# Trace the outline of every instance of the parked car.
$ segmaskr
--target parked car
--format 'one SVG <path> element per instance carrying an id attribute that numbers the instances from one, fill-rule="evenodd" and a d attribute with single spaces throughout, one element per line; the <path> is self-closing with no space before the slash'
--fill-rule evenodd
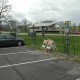
<path id="1" fill-rule="evenodd" d="M 75 32 L 76 35 L 80 35 L 80 32 Z"/>
<path id="2" fill-rule="evenodd" d="M 9 46 L 23 46 L 24 44 L 24 40 L 21 38 L 17 36 L 9 35 L 0 35 L 0 47 Z"/>

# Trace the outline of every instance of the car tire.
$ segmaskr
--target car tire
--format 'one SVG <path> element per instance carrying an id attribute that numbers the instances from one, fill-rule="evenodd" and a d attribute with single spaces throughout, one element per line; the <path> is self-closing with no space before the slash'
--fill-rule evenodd
<path id="1" fill-rule="evenodd" d="M 20 41 L 18 41 L 17 45 L 20 46 L 22 46 L 22 42 Z"/>

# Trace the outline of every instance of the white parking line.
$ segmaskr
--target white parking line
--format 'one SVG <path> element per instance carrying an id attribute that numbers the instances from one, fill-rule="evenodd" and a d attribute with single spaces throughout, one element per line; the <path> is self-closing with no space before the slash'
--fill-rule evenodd
<path id="1" fill-rule="evenodd" d="M 79 78 L 75 80 L 80 80 L 80 78 Z"/>
<path id="2" fill-rule="evenodd" d="M 28 52 L 32 53 L 33 52 L 38 52 L 36 51 L 28 51 L 24 52 L 18 52 L 12 53 L 0 54 L 0 56 L 6 55 L 10 55 L 19 54 L 24 54 Z"/>
<path id="3" fill-rule="evenodd" d="M 0 66 L 0 70 L 2 68 L 10 67 L 23 65 L 28 64 L 38 63 L 41 62 L 53 60 L 57 59 L 57 57 L 53 58 L 52 58 L 40 60 L 28 62 L 21 63 L 15 64 L 10 65 Z"/>
<path id="4" fill-rule="evenodd" d="M 17 47 L 5 47 L 1 49 L 12 49 L 15 48 L 13 49 L 18 48 L 25 48 L 27 46 L 19 46 L 21 47 L 15 46 Z"/>

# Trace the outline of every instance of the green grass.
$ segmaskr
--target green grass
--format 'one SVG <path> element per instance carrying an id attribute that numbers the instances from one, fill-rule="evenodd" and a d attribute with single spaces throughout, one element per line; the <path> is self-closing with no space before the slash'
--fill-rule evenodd
<path id="1" fill-rule="evenodd" d="M 26 47 L 27 46 L 34 49 L 39 50 L 41 50 L 41 47 L 43 40 L 41 35 L 37 35 L 35 39 L 35 41 L 32 39 L 33 38 L 26 35 L 22 35 L 21 37 L 25 40 Z M 75 37 L 71 36 L 70 39 L 69 53 L 69 54 L 74 55 L 75 54 L 76 55 L 80 55 L 80 36 L 73 36 Z M 64 53 L 64 37 L 62 36 L 54 36 L 48 35 L 50 36 L 45 36 L 45 39 L 50 39 L 54 40 L 58 49 L 58 52 Z M 75 53 L 74 54 L 74 52 L 75 52 Z"/>

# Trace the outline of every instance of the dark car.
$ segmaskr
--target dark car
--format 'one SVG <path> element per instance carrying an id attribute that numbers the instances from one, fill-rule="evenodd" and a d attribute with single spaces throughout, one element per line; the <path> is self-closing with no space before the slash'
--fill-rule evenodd
<path id="1" fill-rule="evenodd" d="M 0 35 L 0 47 L 9 46 L 23 46 L 24 44 L 24 40 L 17 36 L 9 35 Z"/>

